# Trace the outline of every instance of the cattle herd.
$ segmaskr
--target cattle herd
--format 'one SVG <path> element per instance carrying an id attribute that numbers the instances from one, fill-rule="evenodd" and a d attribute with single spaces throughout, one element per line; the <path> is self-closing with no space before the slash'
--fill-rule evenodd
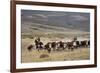
<path id="1" fill-rule="evenodd" d="M 67 49 L 72 51 L 79 48 L 85 48 L 90 47 L 90 40 L 83 40 L 81 41 L 75 40 L 68 42 L 59 41 L 57 42 L 55 41 L 51 42 L 47 42 L 45 45 L 41 40 L 40 42 L 40 38 L 36 39 L 35 38 L 34 44 L 35 42 L 35 49 L 39 50 L 37 51 L 43 50 L 47 50 L 48 53 L 51 53 L 51 51 L 59 51 Z M 30 52 L 32 50 L 33 46 L 32 44 L 27 47 L 27 48 Z"/>

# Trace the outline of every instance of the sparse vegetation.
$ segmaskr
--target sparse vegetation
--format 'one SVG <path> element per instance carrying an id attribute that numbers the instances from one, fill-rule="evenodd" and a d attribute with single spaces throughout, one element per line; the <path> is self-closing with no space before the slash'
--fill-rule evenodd
<path id="1" fill-rule="evenodd" d="M 51 33 L 45 34 L 44 32 L 43 34 L 37 33 L 38 34 L 33 35 L 35 34 L 31 35 L 28 34 L 27 37 L 26 35 L 22 35 L 22 38 L 23 36 L 27 38 L 23 38 L 22 39 L 22 56 L 21 54 L 22 58 L 22 62 L 24 63 L 37 62 L 54 61 L 61 61 L 76 60 L 86 60 L 90 58 L 90 54 L 88 53 L 90 53 L 90 49 L 88 48 L 80 48 L 73 51 L 68 50 L 67 48 L 63 51 L 51 51 L 51 53 L 49 53 L 45 50 L 40 50 L 39 52 L 35 49 L 35 45 L 32 51 L 30 53 L 27 49 L 27 46 L 29 46 L 29 44 L 33 44 L 34 46 L 34 40 L 37 35 L 41 36 L 41 40 L 44 44 L 50 41 L 61 41 L 59 40 L 66 41 L 70 40 L 76 35 L 70 34 L 70 35 L 66 33 L 65 34 L 61 33 L 62 34 L 56 33 L 52 34 L 54 33 L 49 34 Z M 78 35 L 78 40 L 87 39 L 89 39 L 89 34 L 84 36 L 83 35 L 85 34 L 80 35 L 82 34 Z M 31 37 L 33 38 L 30 38 Z"/>
<path id="2" fill-rule="evenodd" d="M 22 56 L 22 62 L 24 63 L 35 62 L 39 62 L 52 61 L 65 61 L 78 60 L 86 60 L 90 58 L 89 55 L 89 48 L 82 48 L 72 51 L 64 50 L 66 51 L 53 51 L 49 54 L 48 55 L 47 51 L 43 50 L 39 52 L 36 50 L 32 50 L 32 52 L 26 51 L 28 50 L 23 51 Z"/>

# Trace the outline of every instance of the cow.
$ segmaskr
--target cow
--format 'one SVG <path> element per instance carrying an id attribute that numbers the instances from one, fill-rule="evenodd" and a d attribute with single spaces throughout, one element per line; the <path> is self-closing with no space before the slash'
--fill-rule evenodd
<path id="1" fill-rule="evenodd" d="M 81 45 L 80 41 L 76 40 L 78 41 L 75 41 L 76 45 L 75 47 L 76 49 L 81 47 Z"/>
<path id="2" fill-rule="evenodd" d="M 67 47 L 67 42 L 63 42 L 64 46 L 64 49 L 68 48 Z"/>
<path id="3" fill-rule="evenodd" d="M 87 47 L 88 45 L 88 41 L 87 40 L 83 40 L 82 42 L 81 40 L 81 47 Z"/>
<path id="4" fill-rule="evenodd" d="M 51 48 L 53 48 L 54 52 L 57 48 L 57 43 L 55 42 L 51 42 Z"/>
<path id="5" fill-rule="evenodd" d="M 88 47 L 90 47 L 90 40 L 88 40 Z"/>
<path id="6" fill-rule="evenodd" d="M 57 43 L 57 50 L 62 50 L 60 49 L 64 50 L 65 49 L 64 44 L 65 43 L 61 41 Z"/>
<path id="7" fill-rule="evenodd" d="M 51 51 L 51 43 L 49 41 L 48 43 L 44 45 L 44 49 L 47 50 L 48 53 L 52 52 Z"/>
<path id="8" fill-rule="evenodd" d="M 69 50 L 73 51 L 74 47 L 73 49 L 73 42 L 71 41 L 72 42 L 67 42 L 67 46 Z"/>
<path id="9" fill-rule="evenodd" d="M 31 45 L 30 45 L 27 47 L 28 51 L 31 51 L 33 47 L 32 43 Z"/>

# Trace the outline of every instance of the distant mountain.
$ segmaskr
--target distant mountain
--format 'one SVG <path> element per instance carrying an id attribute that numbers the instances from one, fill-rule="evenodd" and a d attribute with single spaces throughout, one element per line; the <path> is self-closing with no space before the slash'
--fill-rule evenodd
<path id="1" fill-rule="evenodd" d="M 45 31 L 43 30 L 50 31 L 76 31 L 89 32 L 90 30 L 90 15 L 89 13 L 85 13 L 71 12 L 65 12 L 49 11 L 44 11 L 28 10 L 22 10 L 21 13 L 21 20 L 22 28 L 22 32 L 28 32 L 39 31 L 37 30 L 41 31 Z"/>

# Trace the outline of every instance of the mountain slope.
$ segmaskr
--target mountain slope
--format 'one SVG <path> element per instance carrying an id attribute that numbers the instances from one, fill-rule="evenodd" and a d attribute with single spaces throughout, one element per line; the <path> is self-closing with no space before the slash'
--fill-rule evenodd
<path id="1" fill-rule="evenodd" d="M 21 18 L 22 32 L 30 33 L 36 31 L 63 31 L 70 32 L 68 31 L 77 32 L 89 32 L 90 30 L 90 14 L 88 13 L 70 12 L 66 12 L 50 11 L 44 11 L 28 10 L 22 10 L 21 13 Z"/>

